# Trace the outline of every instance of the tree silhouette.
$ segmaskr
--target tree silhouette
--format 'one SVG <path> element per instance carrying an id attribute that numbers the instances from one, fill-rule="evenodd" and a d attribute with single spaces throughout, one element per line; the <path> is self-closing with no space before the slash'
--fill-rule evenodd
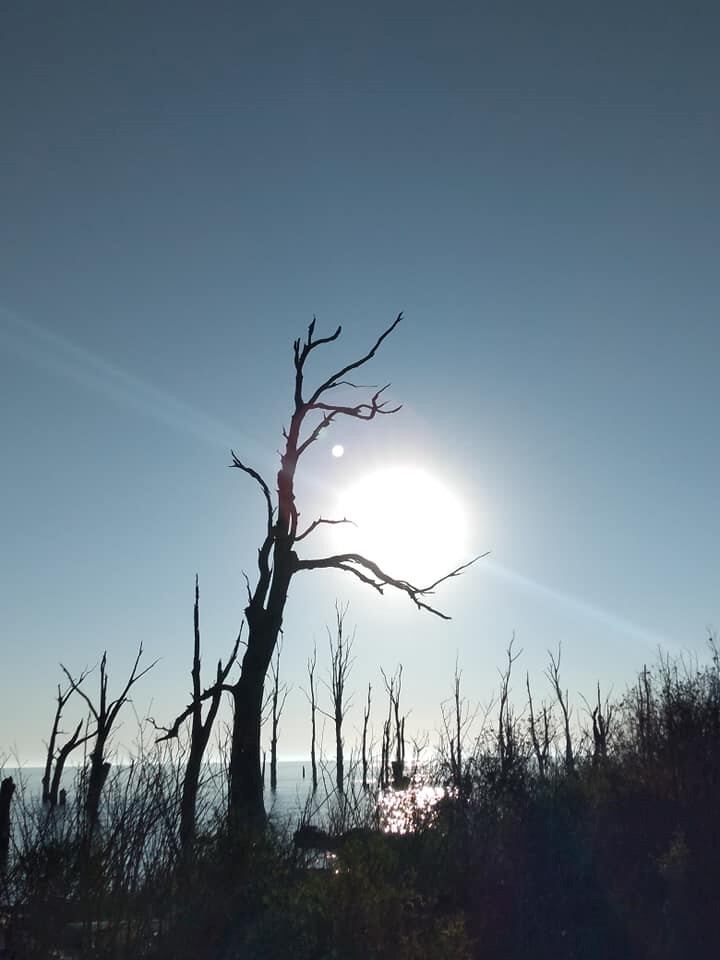
<path id="1" fill-rule="evenodd" d="M 354 659 L 352 654 L 355 636 L 354 632 L 348 638 L 344 631 L 344 621 L 349 605 L 342 606 L 336 602 L 336 633 L 334 638 L 328 629 L 331 668 L 330 682 L 325 684 L 331 697 L 332 705 L 332 712 L 321 711 L 333 722 L 335 733 L 336 755 L 336 785 L 339 795 L 344 793 L 344 743 L 342 733 L 343 720 L 350 703 L 346 690 L 346 686 Z"/>
<path id="2" fill-rule="evenodd" d="M 64 665 L 60 664 L 61 668 L 69 681 L 71 689 L 79 694 L 85 701 L 95 724 L 93 735 L 93 745 L 90 755 L 90 764 L 85 803 L 86 816 L 89 832 L 92 833 L 98 821 L 101 796 L 111 765 L 106 756 L 106 750 L 113 727 L 122 708 L 128 701 L 131 688 L 150 670 L 156 665 L 157 660 L 138 672 L 139 665 L 143 652 L 142 644 L 140 644 L 130 675 L 121 693 L 113 700 L 108 700 L 107 652 L 103 653 L 100 664 L 100 677 L 98 702 L 94 703 L 80 685 L 87 675 L 87 670 L 76 680 Z"/>
<path id="3" fill-rule="evenodd" d="M 281 644 L 277 644 L 275 656 L 270 668 L 272 683 L 270 698 L 271 747 L 270 786 L 272 791 L 277 791 L 277 773 L 279 729 L 280 720 L 285 704 L 289 690 L 286 684 L 280 684 L 280 664 Z"/>
<path id="4" fill-rule="evenodd" d="M 73 750 L 87 741 L 90 735 L 81 738 L 82 720 L 78 725 L 70 738 L 61 748 L 57 748 L 57 739 L 60 734 L 60 722 L 64 708 L 72 695 L 75 691 L 72 685 L 64 692 L 58 684 L 56 702 L 57 704 L 50 736 L 47 746 L 46 763 L 42 783 L 42 803 L 54 807 L 57 803 L 59 786 L 65 764 L 68 757 Z M 82 683 L 88 672 L 83 672 L 77 681 L 78 686 Z"/>
<path id="5" fill-rule="evenodd" d="M 193 612 L 194 639 L 192 676 L 192 699 L 190 703 L 169 728 L 155 727 L 164 731 L 158 742 L 178 737 L 182 725 L 189 717 L 191 721 L 189 752 L 184 774 L 180 810 L 180 839 L 183 856 L 189 856 L 195 836 L 197 802 L 203 758 L 220 705 L 225 682 L 236 659 L 242 636 L 242 625 L 232 650 L 225 664 L 218 659 L 215 684 L 207 691 L 201 691 L 201 640 L 200 633 L 199 580 L 196 574 L 195 585 L 195 598 Z M 204 720 L 202 709 L 204 700 L 210 700 Z"/>
<path id="6" fill-rule="evenodd" d="M 305 340 L 294 341 L 294 396 L 289 426 L 283 431 L 284 445 L 280 458 L 275 499 L 263 476 L 232 453 L 232 466 L 242 471 L 258 483 L 266 506 L 266 533 L 258 551 L 258 573 L 254 591 L 246 577 L 248 600 L 245 612 L 249 632 L 239 679 L 232 686 L 234 709 L 229 777 L 229 823 L 232 831 L 249 821 L 262 825 L 265 819 L 261 765 L 260 737 L 265 679 L 282 626 L 291 579 L 300 571 L 331 569 L 347 572 L 382 594 L 387 586 L 405 593 L 417 608 L 450 619 L 427 602 L 437 585 L 459 574 L 475 560 L 458 567 L 428 586 L 418 586 L 406 580 L 389 576 L 376 562 L 357 553 L 341 553 L 329 556 L 301 558 L 295 548 L 322 525 L 346 523 L 346 519 L 317 518 L 301 531 L 295 495 L 295 476 L 301 458 L 328 427 L 341 417 L 367 421 L 399 411 L 399 406 L 390 407 L 383 396 L 389 384 L 376 390 L 370 397 L 354 405 L 339 402 L 335 391 L 342 387 L 352 390 L 364 389 L 346 378 L 373 358 L 381 345 L 401 322 L 401 313 L 362 357 L 343 366 L 308 392 L 305 383 L 306 364 L 315 350 L 340 338 L 340 326 L 329 336 L 315 338 L 315 319 L 310 323 Z"/>

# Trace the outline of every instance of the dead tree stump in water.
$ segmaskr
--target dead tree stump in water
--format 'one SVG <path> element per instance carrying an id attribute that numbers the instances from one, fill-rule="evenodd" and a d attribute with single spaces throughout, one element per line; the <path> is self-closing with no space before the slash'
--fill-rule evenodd
<path id="1" fill-rule="evenodd" d="M 10 840 L 10 824 L 11 802 L 15 789 L 15 785 L 11 776 L 4 779 L 0 785 L 0 874 L 6 869 L 9 852 Z"/>

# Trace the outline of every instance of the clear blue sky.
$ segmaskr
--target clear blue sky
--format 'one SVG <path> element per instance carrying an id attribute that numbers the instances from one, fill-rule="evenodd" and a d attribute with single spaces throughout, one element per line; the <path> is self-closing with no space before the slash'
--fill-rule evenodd
<path id="1" fill-rule="evenodd" d="M 137 690 L 136 709 L 168 722 L 187 700 L 193 575 L 200 573 L 206 669 L 230 648 L 244 607 L 243 569 L 253 572 L 263 504 L 250 480 L 227 468 L 231 446 L 272 479 L 291 400 L 292 343 L 315 313 L 321 330 L 345 327 L 339 346 L 318 359 L 317 375 L 365 348 L 400 309 L 407 316 L 366 375 L 406 405 L 395 418 L 334 432 L 347 454 L 336 461 L 320 443 L 299 476 L 300 507 L 308 518 L 371 466 L 413 463 L 442 478 L 467 504 L 469 546 L 494 553 L 437 597 L 454 619 L 447 624 L 331 574 L 297 577 L 287 610 L 283 671 L 292 684 L 280 746 L 286 756 L 308 752 L 302 666 L 316 637 L 325 667 L 325 633 L 336 597 L 351 602 L 349 621 L 357 626 L 356 701 L 367 682 L 402 660 L 412 729 L 436 730 L 457 654 L 471 699 L 488 700 L 513 629 L 541 697 L 546 650 L 560 642 L 570 691 L 591 694 L 596 678 L 620 691 L 660 642 L 669 650 L 703 650 L 707 626 L 720 624 L 718 364 L 720 360 L 720 228 L 719 19 L 713 4 L 450 3 L 278 4 L 49 2 L 5 4 L 0 17 L 0 478 L 0 752 L 16 747 L 26 763 L 40 757 L 61 661 L 77 671 L 108 649 L 112 682 L 121 682 L 139 641 L 161 662 Z M 134 736 L 129 712 L 119 739 Z"/>

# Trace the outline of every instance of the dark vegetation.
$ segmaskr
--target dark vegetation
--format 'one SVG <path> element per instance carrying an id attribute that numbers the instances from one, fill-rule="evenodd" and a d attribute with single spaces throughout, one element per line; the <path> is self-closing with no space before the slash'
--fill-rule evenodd
<path id="1" fill-rule="evenodd" d="M 424 779 L 447 786 L 444 797 L 433 809 L 406 808 L 410 831 L 402 835 L 382 833 L 377 765 L 368 791 L 362 790 L 360 764 L 349 763 L 343 795 L 334 790 L 314 824 L 302 826 L 293 841 L 294 824 L 271 824 L 264 829 L 230 834 L 223 814 L 225 771 L 204 767 L 203 778 L 217 777 L 198 806 L 198 826 L 188 853 L 180 832 L 183 773 L 190 753 L 176 744 L 141 745 L 132 767 L 110 772 L 90 845 L 82 772 L 71 802 L 65 809 L 32 802 L 20 782 L 12 803 L 14 822 L 0 889 L 7 957 L 279 958 L 448 957 L 670 958 L 716 956 L 720 841 L 720 660 L 711 641 L 709 661 L 695 665 L 662 657 L 652 669 L 644 668 L 635 684 L 612 702 L 596 697 L 567 728 L 558 696 L 542 705 L 540 721 L 527 700 L 517 710 L 507 697 L 515 655 L 509 655 L 494 709 L 474 722 L 458 674 L 433 760 L 423 771 Z M 413 793 L 387 789 L 396 799 Z"/>
<path id="2" fill-rule="evenodd" d="M 720 658 L 711 637 L 708 661 L 699 665 L 661 657 L 618 699 L 603 698 L 599 687 L 580 712 L 562 682 L 560 652 L 551 653 L 544 683 L 550 700 L 540 700 L 526 675 L 522 704 L 513 700 L 511 683 L 519 654 L 510 643 L 495 703 L 482 713 L 472 707 L 456 669 L 434 753 L 417 741 L 409 763 L 401 667 L 384 679 L 379 746 L 372 741 L 372 689 L 368 685 L 359 755 L 350 754 L 344 736 L 354 638 L 344 630 L 345 607 L 336 605 L 336 635 L 330 635 L 329 710 L 320 705 L 316 651 L 308 664 L 312 785 L 303 824 L 268 823 L 264 802 L 263 721 L 270 728 L 271 790 L 276 782 L 280 720 L 287 689 L 280 679 L 280 640 L 290 581 L 301 570 L 340 569 L 381 593 L 387 586 L 404 593 L 421 610 L 444 616 L 427 601 L 439 583 L 464 571 L 466 564 L 425 587 L 390 577 L 373 561 L 354 552 L 301 559 L 296 547 L 322 525 L 347 522 L 318 517 L 300 531 L 294 484 L 299 459 L 339 416 L 367 420 L 389 413 L 381 388 L 357 405 L 338 398 L 338 391 L 360 390 L 347 377 L 370 360 L 400 320 L 399 316 L 365 355 L 306 390 L 305 367 L 312 353 L 341 334 L 315 339 L 315 321 L 294 345 L 294 393 L 275 495 L 260 474 L 233 455 L 233 465 L 258 482 L 268 518 L 254 587 L 247 581 L 246 629 L 205 689 L 201 677 L 199 590 L 196 583 L 191 701 L 169 727 L 143 723 L 131 765 L 112 768 L 112 736 L 134 686 L 153 665 L 141 669 L 142 645 L 121 692 L 111 698 L 106 654 L 100 660 L 98 693 L 88 694 L 89 671 L 74 675 L 62 667 L 68 687 L 58 689 L 40 798 L 6 776 L 0 786 L 0 956 L 18 958 L 156 958 L 160 960 L 279 958 L 334 960 L 341 958 L 643 958 L 716 957 L 720 877 Z M 212 767 L 205 756 L 223 695 L 232 699 L 232 721 L 219 751 L 228 766 Z M 333 725 L 335 762 L 328 770 L 315 742 L 317 714 L 327 715 Z M 82 747 L 86 754 L 69 795 L 60 786 L 68 758 Z M 67 736 L 60 721 L 71 704 L 81 703 L 86 714 Z M 417 781 L 443 788 L 438 803 L 423 807 Z"/>

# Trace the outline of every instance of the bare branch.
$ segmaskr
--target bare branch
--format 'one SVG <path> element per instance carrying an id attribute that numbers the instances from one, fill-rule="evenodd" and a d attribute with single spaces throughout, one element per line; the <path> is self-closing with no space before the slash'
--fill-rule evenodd
<path id="1" fill-rule="evenodd" d="M 331 417 L 343 415 L 365 420 L 371 420 L 377 415 L 387 415 L 396 413 L 403 407 L 400 405 L 387 409 L 388 400 L 380 402 L 380 397 L 385 390 L 389 388 L 390 384 L 386 384 L 375 393 L 369 401 L 352 406 L 322 402 L 315 402 L 307 405 L 307 410 L 317 410 L 324 411 Z"/>
<path id="2" fill-rule="evenodd" d="M 155 730 L 159 732 L 163 730 L 163 736 L 157 738 L 156 742 L 160 742 L 177 737 L 182 723 L 192 715 L 196 708 L 196 703 L 200 703 L 212 698 L 220 692 L 234 693 L 234 686 L 223 683 L 216 683 L 204 690 L 197 699 L 190 703 L 169 728 L 158 724 L 153 718 L 147 718 Z"/>
<path id="3" fill-rule="evenodd" d="M 358 526 L 354 522 L 346 518 L 334 520 L 320 517 L 320 518 L 312 522 L 304 532 L 295 537 L 295 544 L 305 538 L 321 525 L 331 525 L 350 524 L 354 526 Z"/>
<path id="4" fill-rule="evenodd" d="M 323 430 L 330 426 L 334 419 L 335 413 L 330 412 L 325 414 L 320 422 L 316 426 L 305 440 L 298 446 L 297 453 L 298 459 L 310 445 L 317 440 Z"/>
<path id="5" fill-rule="evenodd" d="M 402 318 L 402 311 L 394 321 L 378 338 L 370 350 L 363 357 L 358 360 L 348 364 L 325 380 L 314 392 L 309 401 L 310 406 L 316 404 L 321 395 L 339 384 L 340 381 L 351 371 L 360 367 L 372 359 L 382 343 L 394 330 L 398 325 Z M 339 328 L 335 335 L 330 339 L 334 339 L 339 335 L 341 328 Z"/>
<path id="6" fill-rule="evenodd" d="M 85 701 L 91 713 L 96 721 L 98 720 L 98 715 L 94 705 L 88 695 L 81 689 L 80 685 L 87 676 L 90 671 L 86 669 L 81 674 L 79 679 L 75 680 L 64 665 L 60 663 L 61 668 L 70 682 L 71 690 L 78 693 Z"/>
<path id="7" fill-rule="evenodd" d="M 418 609 L 424 609 L 446 620 L 452 619 L 420 598 L 431 595 L 437 586 L 447 580 L 457 576 L 487 554 L 483 554 L 456 568 L 426 587 L 419 587 L 405 580 L 395 578 L 384 572 L 375 562 L 355 553 L 346 553 L 328 557 L 296 561 L 295 570 L 326 569 L 336 569 L 350 573 L 382 594 L 384 586 L 389 586 L 406 593 Z"/>
<path id="8" fill-rule="evenodd" d="M 266 502 L 267 512 L 267 534 L 270 535 L 273 527 L 273 511 L 272 500 L 269 488 L 266 482 L 257 471 L 241 462 L 232 449 L 231 454 L 233 462 L 230 466 L 241 470 L 256 480 L 262 491 Z"/>

